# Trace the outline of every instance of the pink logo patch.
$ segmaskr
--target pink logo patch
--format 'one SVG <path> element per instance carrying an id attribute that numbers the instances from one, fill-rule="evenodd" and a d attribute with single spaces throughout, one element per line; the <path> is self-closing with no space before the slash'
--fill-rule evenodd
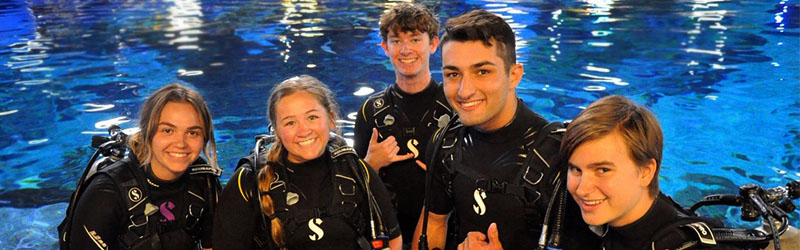
<path id="1" fill-rule="evenodd" d="M 160 207 L 159 212 L 167 219 L 162 219 L 159 221 L 163 222 L 170 221 L 174 221 L 175 217 L 171 210 L 175 208 L 175 204 L 170 201 L 168 201 L 161 204 Z"/>

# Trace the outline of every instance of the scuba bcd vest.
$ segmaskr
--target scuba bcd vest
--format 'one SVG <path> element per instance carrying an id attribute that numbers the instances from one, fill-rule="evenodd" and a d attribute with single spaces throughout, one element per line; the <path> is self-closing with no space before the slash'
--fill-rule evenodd
<path id="1" fill-rule="evenodd" d="M 62 250 L 70 249 L 70 241 L 72 220 L 78 201 L 93 177 L 100 175 L 108 175 L 117 186 L 127 212 L 125 216 L 127 223 L 117 239 L 119 246 L 125 249 L 162 249 L 160 237 L 165 234 L 169 237 L 190 237 L 197 245 L 199 241 L 200 219 L 205 214 L 213 215 L 213 211 L 205 211 L 206 209 L 213 210 L 214 206 L 206 206 L 217 202 L 220 185 L 218 179 L 221 173 L 221 169 L 215 169 L 200 158 L 188 167 L 189 181 L 184 199 L 187 206 L 185 211 L 186 217 L 182 222 L 165 224 L 149 218 L 160 209 L 155 205 L 150 203 L 150 193 L 145 175 L 134 154 L 130 153 L 127 158 L 116 160 L 125 153 L 124 138 L 111 146 L 117 149 L 115 156 L 97 158 L 100 152 L 110 148 L 100 147 L 92 157 L 77 186 L 71 197 L 64 220 L 58 226 L 59 245 Z"/>
<path id="2" fill-rule="evenodd" d="M 308 208 L 293 207 L 299 200 L 299 196 L 290 189 L 290 183 L 287 183 L 288 169 L 280 163 L 267 161 L 267 150 L 275 140 L 275 135 L 256 135 L 256 144 L 250 155 L 239 160 L 237 168 L 245 168 L 237 171 L 250 171 L 252 176 L 256 176 L 263 167 L 274 167 L 275 179 L 266 193 L 272 200 L 275 213 L 271 216 L 267 216 L 261 211 L 262 222 L 252 239 L 254 244 L 260 249 L 282 248 L 287 246 L 277 246 L 271 238 L 270 227 L 270 222 L 274 217 L 281 220 L 287 240 L 296 231 L 304 226 L 313 219 L 318 218 L 323 220 L 334 219 L 345 222 L 358 235 L 357 242 L 362 249 L 370 249 L 367 239 L 363 237 L 368 221 L 361 212 L 369 207 L 358 203 L 366 196 L 367 203 L 373 199 L 369 190 L 369 175 L 366 166 L 351 147 L 347 146 L 344 139 L 332 133 L 327 147 L 330 154 L 329 165 L 331 169 L 332 182 L 336 191 L 330 203 L 324 207 Z M 261 194 L 257 183 L 242 183 L 240 178 L 238 185 L 243 186 L 250 185 L 254 187 L 256 192 L 245 195 L 246 200 L 251 199 L 258 203 L 258 208 L 260 212 Z M 386 232 L 379 212 L 378 215 L 379 231 Z"/>
<path id="3" fill-rule="evenodd" d="M 431 135 L 437 129 L 444 127 L 451 120 L 453 112 L 444 96 L 444 93 L 441 86 L 432 79 L 429 87 L 438 88 L 434 97 L 432 105 L 428 106 L 419 121 L 412 121 L 397 103 L 404 98 L 399 92 L 397 84 L 392 84 L 387 88 L 369 97 L 362 107 L 362 112 L 363 118 L 371 127 L 375 127 L 380 135 L 380 138 L 385 138 L 389 136 L 394 136 L 397 142 L 401 145 L 399 154 L 413 153 L 417 156 L 426 149 L 417 147 L 418 141 L 412 140 L 428 140 L 422 135 Z M 405 152 L 406 148 L 411 152 Z"/>
<path id="4" fill-rule="evenodd" d="M 473 163 L 466 159 L 472 155 L 465 155 L 464 144 L 471 143 L 471 138 L 465 138 L 467 128 L 461 124 L 457 116 L 447 126 L 437 131 L 432 140 L 435 145 L 436 152 L 431 158 L 437 162 L 430 162 L 428 166 L 436 164 L 444 167 L 431 171 L 432 177 L 437 179 L 444 184 L 445 192 L 455 199 L 472 200 L 473 196 L 486 198 L 486 194 L 503 194 L 504 199 L 516 200 L 522 203 L 526 229 L 533 236 L 538 236 L 542 230 L 541 226 L 546 217 L 542 208 L 553 206 L 556 195 L 555 187 L 561 185 L 562 168 L 558 150 L 566 125 L 560 122 L 551 122 L 539 127 L 531 127 L 523 135 L 522 144 L 518 154 L 513 158 L 518 168 L 511 178 L 501 179 L 495 179 L 486 174 L 461 165 Z M 471 202 L 461 202 L 472 206 L 473 212 L 479 215 L 486 212 L 486 208 Z M 459 197 L 453 197 L 455 190 L 474 190 L 475 194 L 459 194 Z M 460 217 L 466 215 L 454 213 L 450 217 Z M 451 222 L 448 227 L 459 224 Z M 456 235 L 448 235 L 452 239 Z"/>

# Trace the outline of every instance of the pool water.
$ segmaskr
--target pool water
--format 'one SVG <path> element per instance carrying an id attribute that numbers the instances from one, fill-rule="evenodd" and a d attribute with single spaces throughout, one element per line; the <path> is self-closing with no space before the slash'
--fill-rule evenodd
<path id="1" fill-rule="evenodd" d="M 0 203 L 0 249 L 56 249 L 56 225 L 61 221 L 66 203 L 93 150 L 89 147 L 91 135 L 103 134 L 112 123 L 134 131 L 140 103 L 153 91 L 173 81 L 191 85 L 203 94 L 213 112 L 219 160 L 224 170 L 222 179 L 227 181 L 237 161 L 251 149 L 255 135 L 267 131 L 266 100 L 270 87 L 290 76 L 309 73 L 330 85 L 337 94 L 345 119 L 340 122 L 346 137 L 352 137 L 354 114 L 369 94 L 394 82 L 393 68 L 379 47 L 378 16 L 397 1 L 323 0 L 261 1 L 167 0 L 133 1 L 6 0 L 0 3 Z M 565 1 L 421 1 L 435 11 L 442 21 L 479 7 L 505 17 L 517 34 L 517 55 L 526 72 L 517 94 L 534 110 L 550 120 L 569 120 L 595 99 L 612 94 L 623 95 L 649 107 L 659 118 L 665 134 L 665 149 L 660 181 L 662 190 L 687 207 L 710 193 L 738 193 L 738 187 L 747 182 L 774 188 L 800 177 L 800 4 L 789 0 L 675 0 L 671 1 L 603 0 Z M 741 222 L 738 208 L 716 207 L 701 209 L 703 214 L 719 218 L 734 227 L 752 227 L 758 224 Z M 434 79 L 441 81 L 441 58 L 438 52 L 431 59 Z M 798 213 L 790 213 L 791 225 L 798 226 Z"/>

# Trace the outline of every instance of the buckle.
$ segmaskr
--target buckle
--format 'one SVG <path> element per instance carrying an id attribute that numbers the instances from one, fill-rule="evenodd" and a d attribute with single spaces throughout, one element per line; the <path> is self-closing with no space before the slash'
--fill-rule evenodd
<path id="1" fill-rule="evenodd" d="M 503 182 L 500 182 L 496 180 L 488 179 L 479 179 L 475 181 L 475 187 L 478 188 L 482 189 L 486 192 L 493 193 L 505 193 L 506 189 L 507 183 Z"/>

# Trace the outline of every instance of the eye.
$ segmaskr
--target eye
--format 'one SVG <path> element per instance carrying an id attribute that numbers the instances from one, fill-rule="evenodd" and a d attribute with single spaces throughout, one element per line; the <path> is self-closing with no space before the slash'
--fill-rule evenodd
<path id="1" fill-rule="evenodd" d="M 289 122 L 285 122 L 283 126 L 286 127 L 295 125 L 295 122 L 293 121 L 287 121 Z"/>
<path id="2" fill-rule="evenodd" d="M 162 133 L 171 134 L 173 131 L 173 129 L 166 127 L 164 128 L 162 128 L 161 131 Z"/>
<path id="3" fill-rule="evenodd" d="M 189 133 L 188 134 L 191 136 L 199 136 L 200 134 L 200 132 L 196 130 L 191 130 L 187 132 Z"/>
<path id="4" fill-rule="evenodd" d="M 422 40 L 418 38 L 414 38 L 413 40 L 412 38 L 412 42 L 417 43 L 421 42 Z"/>
<path id="5" fill-rule="evenodd" d="M 455 72 L 447 72 L 444 74 L 445 78 L 455 78 L 459 76 L 459 73 Z"/>
<path id="6" fill-rule="evenodd" d="M 477 75 L 486 75 L 490 73 L 490 71 L 485 69 L 479 69 L 477 73 L 479 74 Z"/>
<path id="7" fill-rule="evenodd" d="M 568 170 L 571 174 L 580 175 L 582 171 L 581 170 L 581 169 L 574 166 L 570 166 L 569 165 Z"/>
<path id="8" fill-rule="evenodd" d="M 389 41 L 391 42 L 389 43 L 395 44 L 399 44 L 399 40 L 397 39 L 393 39 Z"/>
<path id="9" fill-rule="evenodd" d="M 315 115 L 311 115 L 307 118 L 312 121 L 315 120 L 319 119 L 319 116 Z"/>
<path id="10" fill-rule="evenodd" d="M 610 172 L 611 170 L 610 168 L 600 167 L 601 168 L 597 168 L 596 171 L 600 174 L 605 174 Z"/>

